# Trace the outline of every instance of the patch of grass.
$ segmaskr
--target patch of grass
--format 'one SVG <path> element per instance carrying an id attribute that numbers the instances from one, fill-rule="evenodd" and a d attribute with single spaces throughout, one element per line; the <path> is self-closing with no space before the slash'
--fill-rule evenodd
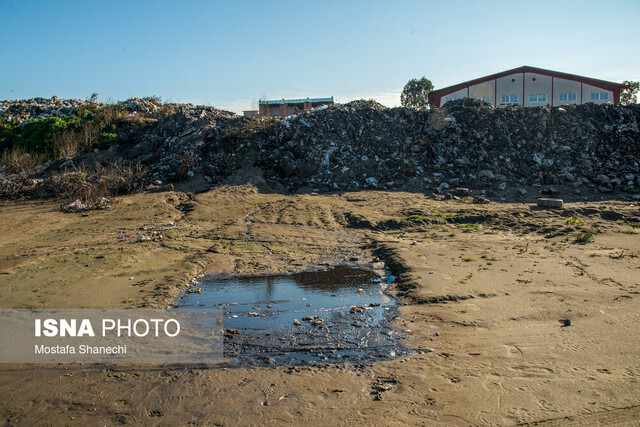
<path id="1" fill-rule="evenodd" d="M 62 118 L 58 117 L 50 117 L 26 121 L 19 124 L 5 120 L 0 121 L 0 142 L 5 149 L 21 149 L 28 152 L 46 153 L 51 154 L 53 151 L 54 138 L 66 129 L 79 127 L 82 123 L 82 119 L 75 115 Z"/>
<path id="2" fill-rule="evenodd" d="M 593 252 L 595 253 L 592 253 L 588 256 L 593 257 L 599 257 L 602 255 L 597 253 Z"/>
<path id="3" fill-rule="evenodd" d="M 577 234 L 574 240 L 574 244 L 575 243 L 583 245 L 594 241 L 594 232 L 592 231 L 584 231 L 586 232 L 581 232 Z"/>
<path id="4" fill-rule="evenodd" d="M 635 222 L 627 220 L 628 221 L 625 221 L 628 225 L 634 228 L 640 228 L 640 222 Z"/>
<path id="5" fill-rule="evenodd" d="M 146 125 L 154 121 L 163 115 L 172 114 L 175 110 L 173 106 L 161 103 L 158 97 L 150 97 L 148 101 L 159 107 L 155 112 L 147 116 L 130 112 L 125 104 L 108 104 L 88 103 L 77 109 L 70 115 L 62 117 L 50 117 L 35 119 L 19 122 L 15 120 L 0 119 L 0 149 L 12 151 L 19 150 L 33 154 L 38 153 L 50 158 L 54 157 L 70 158 L 83 151 L 101 144 L 110 145 L 117 139 L 117 133 Z"/>
<path id="6" fill-rule="evenodd" d="M 515 280 L 519 283 L 525 284 L 529 284 L 533 281 L 526 279 L 517 279 Z"/>
<path id="7" fill-rule="evenodd" d="M 583 224 L 582 221 L 578 220 L 578 219 L 571 216 L 566 220 L 566 224 L 569 225 L 578 225 Z"/>
<path id="8" fill-rule="evenodd" d="M 463 258 L 463 261 L 466 262 L 470 262 L 474 261 L 474 259 L 470 257 L 467 257 Z"/>
<path id="9" fill-rule="evenodd" d="M 455 237 L 456 235 L 456 233 L 455 232 L 451 232 L 447 235 L 450 237 Z"/>
<path id="10" fill-rule="evenodd" d="M 488 257 L 488 255 L 486 254 L 482 254 L 481 257 L 483 259 L 487 259 Z"/>
<path id="11" fill-rule="evenodd" d="M 632 229 L 625 229 L 627 230 L 623 230 L 622 233 L 632 235 L 638 234 L 640 233 L 636 230 Z"/>
<path id="12" fill-rule="evenodd" d="M 461 284 L 466 284 L 466 280 L 462 279 L 461 278 L 458 282 Z"/>

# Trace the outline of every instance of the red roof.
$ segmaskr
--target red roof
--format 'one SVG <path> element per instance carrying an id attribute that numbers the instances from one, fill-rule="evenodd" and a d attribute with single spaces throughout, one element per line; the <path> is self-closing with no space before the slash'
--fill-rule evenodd
<path id="1" fill-rule="evenodd" d="M 433 91 L 429 94 L 429 98 L 430 104 L 434 103 L 436 96 L 439 98 L 443 96 L 457 91 L 464 88 L 503 77 L 518 73 L 532 73 L 576 81 L 612 91 L 618 91 L 629 86 L 618 83 L 581 76 L 528 66 L 522 66 L 513 69 L 490 75 L 461 83 Z"/>

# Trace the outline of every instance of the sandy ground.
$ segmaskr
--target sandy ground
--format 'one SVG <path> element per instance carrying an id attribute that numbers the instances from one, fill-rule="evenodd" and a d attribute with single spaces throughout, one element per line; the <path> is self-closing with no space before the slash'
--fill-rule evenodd
<path id="1" fill-rule="evenodd" d="M 392 290 L 401 300 L 397 328 L 408 331 L 407 345 L 424 352 L 401 360 L 364 365 L 211 369 L 149 365 L 0 365 L 0 420 L 9 425 L 75 424 L 252 425 L 318 423 L 322 425 L 511 425 L 535 423 L 565 425 L 632 424 L 640 419 L 640 233 L 640 207 L 628 202 L 571 203 L 561 210 L 541 210 L 531 204 L 494 203 L 476 206 L 467 201 L 440 201 L 409 193 L 361 192 L 322 196 L 265 194 L 246 186 L 221 188 L 197 195 L 172 192 L 132 195 L 114 199 L 109 209 L 78 214 L 61 214 L 56 202 L 21 202 L 0 204 L 0 301 L 3 308 L 126 307 L 168 307 L 196 274 L 248 274 L 298 271 L 329 264 L 371 262 L 377 257 L 385 261 L 399 278 Z M 583 245 L 574 242 L 577 233 L 594 229 L 594 241 Z M 151 239 L 136 243 L 138 233 Z"/>

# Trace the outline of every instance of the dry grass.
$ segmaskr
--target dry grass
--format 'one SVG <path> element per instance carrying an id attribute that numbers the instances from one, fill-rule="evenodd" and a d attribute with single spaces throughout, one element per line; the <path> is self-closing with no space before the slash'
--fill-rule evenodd
<path id="1" fill-rule="evenodd" d="M 93 123 L 86 123 L 78 130 L 69 129 L 54 137 L 54 147 L 55 155 L 59 158 L 71 159 L 78 153 L 95 146 L 98 144 L 100 135 L 99 127 Z"/>
<path id="2" fill-rule="evenodd" d="M 15 149 L 11 151 L 4 151 L 0 159 L 0 168 L 2 173 L 7 174 L 12 174 L 26 172 L 42 164 L 46 161 L 46 156 L 43 154 L 35 154 L 29 153 L 21 149 Z"/>
<path id="3" fill-rule="evenodd" d="M 110 105 L 105 105 L 95 111 L 94 115 L 95 121 L 99 128 L 106 132 L 111 132 L 116 130 L 116 127 L 125 126 L 142 126 L 153 122 L 157 119 L 134 114 L 131 114 L 124 105 L 118 104 L 114 104 Z M 167 109 L 173 111 L 172 107 L 167 106 Z"/>
<path id="4" fill-rule="evenodd" d="M 10 175 L 0 174 L 0 200 L 13 200 L 22 198 L 26 195 L 34 191 L 34 190 L 42 180 L 34 179 L 26 175 L 16 175 L 18 174 Z"/>
<path id="5" fill-rule="evenodd" d="M 90 167 L 84 165 L 52 175 L 48 183 L 51 192 L 56 196 L 69 201 L 80 200 L 88 209 L 99 207 L 103 204 L 103 198 L 137 191 L 143 189 L 143 176 L 146 168 L 139 163 L 128 165 L 119 162 L 115 162 L 106 166 L 98 165 Z"/>
<path id="6" fill-rule="evenodd" d="M 180 180 L 184 179 L 188 177 L 188 172 L 194 170 L 199 160 L 195 154 L 189 153 L 181 153 L 177 156 L 178 164 L 176 168 L 176 172 Z"/>

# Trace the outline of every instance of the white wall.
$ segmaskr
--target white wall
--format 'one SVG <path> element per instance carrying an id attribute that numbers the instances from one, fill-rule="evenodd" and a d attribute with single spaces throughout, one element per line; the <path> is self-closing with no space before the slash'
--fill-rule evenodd
<path id="1" fill-rule="evenodd" d="M 582 103 L 593 102 L 599 104 L 609 103 L 613 103 L 613 93 L 604 89 L 589 85 L 583 83 L 582 96 Z M 602 93 L 608 93 L 608 99 L 604 100 L 597 100 L 591 101 L 591 92 Z"/>
<path id="2" fill-rule="evenodd" d="M 558 78 L 554 78 L 554 95 L 553 104 L 554 106 L 563 105 L 576 104 L 580 103 L 581 98 L 580 97 L 581 83 L 576 81 Z M 576 94 L 576 101 L 560 101 L 560 94 Z"/>
<path id="3" fill-rule="evenodd" d="M 440 102 L 440 106 L 446 103 L 448 98 L 461 98 L 465 97 L 478 98 L 482 96 L 487 96 L 491 99 L 490 103 L 499 107 L 507 105 L 502 103 L 502 95 L 517 95 L 517 105 L 523 105 L 523 76 L 524 78 L 524 106 L 536 106 L 577 104 L 591 102 L 600 104 L 607 103 L 613 103 L 613 92 L 571 80 L 552 77 L 535 73 L 516 73 L 511 75 L 492 80 L 462 89 L 442 97 Z M 569 94 L 576 93 L 576 101 L 560 101 L 560 94 Z M 608 94 L 608 99 L 591 100 L 591 92 Z M 546 101 L 530 101 L 530 95 L 546 95 Z"/>
<path id="4" fill-rule="evenodd" d="M 500 106 L 501 102 L 502 95 L 517 95 L 517 104 L 522 106 L 522 93 L 523 73 L 517 73 L 508 76 L 502 77 L 497 79 L 497 91 L 496 96 L 497 106 Z"/>
<path id="5" fill-rule="evenodd" d="M 525 73 L 525 89 L 524 106 L 538 106 L 551 105 L 551 92 L 552 78 L 548 76 L 532 73 Z M 546 95 L 546 101 L 540 102 L 541 101 L 533 102 L 530 101 L 530 95 Z"/>
<path id="6" fill-rule="evenodd" d="M 440 106 L 444 105 L 449 99 L 450 98 L 460 98 L 467 97 L 468 89 L 466 88 L 460 90 L 447 95 L 442 97 L 440 102 Z"/>
<path id="7" fill-rule="evenodd" d="M 469 97 L 474 98 L 489 97 L 489 101 L 493 106 L 495 99 L 494 92 L 495 84 L 495 80 L 491 80 L 491 81 L 474 85 L 469 87 Z"/>

